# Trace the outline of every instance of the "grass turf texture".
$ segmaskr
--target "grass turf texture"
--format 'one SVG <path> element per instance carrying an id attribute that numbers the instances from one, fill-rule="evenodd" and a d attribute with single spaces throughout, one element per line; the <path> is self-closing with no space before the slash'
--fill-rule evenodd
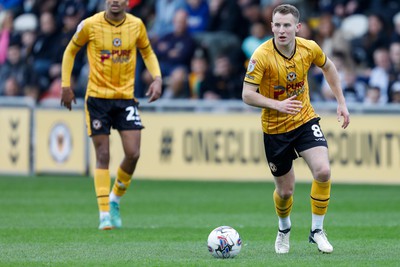
<path id="1" fill-rule="evenodd" d="M 292 215 L 291 252 L 286 255 L 275 255 L 274 245 L 277 229 L 277 219 L 274 211 L 272 197 L 273 183 L 244 183 L 135 180 L 121 204 L 123 230 L 97 231 L 98 215 L 92 179 L 85 177 L 0 177 L 2 211 L 0 218 L 0 266 L 399 266 L 400 186 L 354 185 L 333 185 L 330 205 L 325 224 L 330 240 L 334 247 L 334 254 L 320 254 L 315 245 L 307 243 L 310 224 L 309 184 L 297 184 Z M 236 258 L 224 260 L 212 258 L 207 249 L 206 240 L 210 231 L 219 225 L 229 225 L 238 230 L 243 241 L 242 251 Z"/>

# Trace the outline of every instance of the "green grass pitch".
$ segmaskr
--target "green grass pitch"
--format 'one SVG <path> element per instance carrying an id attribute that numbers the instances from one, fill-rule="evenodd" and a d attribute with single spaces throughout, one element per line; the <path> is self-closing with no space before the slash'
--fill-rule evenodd
<path id="1" fill-rule="evenodd" d="M 0 201 L 1 205 L 0 226 L 0 266 L 231 266 L 400 266 L 400 186 L 356 185 L 333 184 L 329 210 L 324 224 L 335 251 L 331 254 L 320 254 L 315 245 L 307 243 L 311 217 L 309 196 L 310 184 L 296 184 L 292 216 L 291 251 L 286 255 L 276 255 L 274 251 L 277 223 L 272 200 L 273 184 L 265 182 L 207 182 L 134 180 L 130 189 L 121 202 L 123 229 L 108 231 L 97 231 L 98 215 L 92 179 L 87 177 L 0 177 Z M 210 231 L 219 225 L 230 225 L 239 232 L 243 241 L 242 251 L 236 258 L 223 260 L 212 258 L 207 249 L 206 240 Z"/>

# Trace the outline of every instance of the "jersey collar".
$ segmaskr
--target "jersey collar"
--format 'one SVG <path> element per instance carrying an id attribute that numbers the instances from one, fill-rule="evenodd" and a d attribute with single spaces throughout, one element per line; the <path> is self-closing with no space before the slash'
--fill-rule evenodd
<path id="1" fill-rule="evenodd" d="M 289 57 L 287 57 L 279 51 L 279 50 L 276 46 L 275 41 L 274 39 L 276 38 L 273 38 L 273 42 L 274 48 L 278 53 L 280 55 L 284 58 L 288 60 L 292 59 L 294 56 L 296 52 L 297 44 L 297 37 L 295 40 L 295 45 L 294 50 L 291 56 Z"/>
<path id="2" fill-rule="evenodd" d="M 106 22 L 115 27 L 118 27 L 122 25 L 126 20 L 126 13 L 124 19 L 122 21 L 118 22 L 117 23 L 111 20 L 106 17 L 106 12 L 104 12 L 104 18 L 106 21 Z"/>

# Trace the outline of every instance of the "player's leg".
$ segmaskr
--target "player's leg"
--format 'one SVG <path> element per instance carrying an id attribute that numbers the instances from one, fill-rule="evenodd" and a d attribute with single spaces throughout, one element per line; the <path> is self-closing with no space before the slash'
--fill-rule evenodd
<path id="1" fill-rule="evenodd" d="M 88 97 L 86 100 L 85 111 L 85 115 L 88 134 L 91 138 L 94 146 L 96 157 L 96 167 L 94 173 L 94 182 L 100 216 L 100 224 L 99 229 L 104 230 L 112 228 L 109 211 L 109 193 L 111 182 L 109 170 L 110 153 L 109 150 L 109 138 L 111 121 L 111 117 L 108 115 L 112 105 L 112 101 L 111 100 Z"/>
<path id="2" fill-rule="evenodd" d="M 279 219 L 279 229 L 282 230 L 290 229 L 291 227 L 290 214 L 292 209 L 295 178 L 293 167 L 292 167 L 289 172 L 284 175 L 278 177 L 274 177 L 275 185 L 275 190 L 273 194 L 273 198 L 275 206 L 276 213 Z"/>
<path id="3" fill-rule="evenodd" d="M 310 242 L 317 243 L 318 249 L 326 253 L 332 252 L 333 248 L 327 239 L 326 234 L 323 229 L 323 224 L 328 207 L 330 198 L 331 184 L 330 178 L 331 174 L 328 153 L 328 148 L 324 146 L 317 146 L 301 152 L 300 154 L 306 161 L 311 171 L 314 178 L 312 183 L 310 196 L 312 213 L 312 223 L 310 236 L 309 238 Z"/>
<path id="4" fill-rule="evenodd" d="M 114 101 L 114 106 L 113 127 L 118 130 L 121 138 L 122 145 L 124 152 L 124 157 L 118 169 L 116 178 L 110 194 L 110 210 L 112 223 L 116 228 L 120 228 L 122 224 L 120 213 L 120 200 L 130 186 L 132 177 L 133 174 L 140 155 L 141 129 L 143 129 L 138 109 L 138 103 L 133 99 L 129 99 L 127 100 L 122 100 Z"/>
<path id="5" fill-rule="evenodd" d="M 122 227 L 122 223 L 119 210 L 119 206 L 121 197 L 125 194 L 131 183 L 132 176 L 136 167 L 137 163 L 139 159 L 140 154 L 141 130 L 127 130 L 125 131 L 120 131 L 121 140 L 124 152 L 124 157 L 117 171 L 117 175 L 110 195 L 110 208 L 111 216 L 113 225 L 117 228 Z"/>
<path id="6" fill-rule="evenodd" d="M 300 153 L 307 163 L 311 171 L 314 178 L 312 182 L 311 193 L 311 204 L 312 212 L 315 218 L 312 223 L 312 230 L 319 229 L 323 229 L 323 219 L 327 211 L 330 198 L 331 181 L 330 180 L 330 168 L 328 155 L 328 151 L 327 147 L 321 146 L 311 148 Z"/>
<path id="7" fill-rule="evenodd" d="M 290 248 L 289 242 L 291 226 L 290 214 L 292 209 L 293 203 L 293 195 L 294 191 L 295 179 L 294 171 L 292 166 L 289 172 L 284 175 L 278 177 L 274 177 L 275 185 L 275 190 L 273 194 L 273 198 L 275 206 L 276 213 L 278 217 L 278 232 L 275 243 L 275 251 L 280 254 L 284 253 L 288 253 Z"/>
<path id="8" fill-rule="evenodd" d="M 293 159 L 297 157 L 291 144 L 291 140 L 288 139 L 287 135 L 270 135 L 264 134 L 264 145 L 267 158 L 270 169 L 275 181 L 275 190 L 273 194 L 273 198 L 275 206 L 276 213 L 278 217 L 278 232 L 275 243 L 275 251 L 280 254 L 289 252 L 289 241 L 291 226 L 290 214 L 293 206 L 293 197 L 295 182 L 295 177 L 292 163 Z"/>
<path id="9" fill-rule="evenodd" d="M 109 162 L 110 158 L 109 153 L 109 135 L 95 135 L 91 137 L 95 149 L 96 157 L 96 168 L 94 174 L 94 181 L 95 189 L 99 211 L 100 221 L 99 230 L 108 230 L 113 228 L 111 222 L 110 214 L 109 197 L 109 193 L 111 181 L 109 170 Z"/>
<path id="10" fill-rule="evenodd" d="M 121 131 L 119 132 L 121 137 L 122 144 L 124 152 L 124 158 L 121 163 L 120 166 L 125 172 L 131 175 L 134 173 L 136 166 L 140 156 L 141 135 L 141 131 L 139 130 L 130 130 L 128 131 Z"/>

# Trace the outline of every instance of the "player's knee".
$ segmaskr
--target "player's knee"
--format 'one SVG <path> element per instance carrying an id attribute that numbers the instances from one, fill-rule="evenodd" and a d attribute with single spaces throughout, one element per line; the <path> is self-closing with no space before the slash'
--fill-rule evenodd
<path id="1" fill-rule="evenodd" d="M 139 159 L 140 155 L 140 151 L 133 151 L 129 153 L 127 153 L 126 158 L 126 160 L 130 161 L 128 162 L 136 163 Z"/>
<path id="2" fill-rule="evenodd" d="M 290 198 L 293 194 L 293 190 L 289 190 L 289 191 L 284 192 L 282 196 L 281 195 L 282 199 L 286 199 L 285 200 Z"/>
<path id="3" fill-rule="evenodd" d="M 330 166 L 324 166 L 315 171 L 315 178 L 316 180 L 321 182 L 325 182 L 329 180 L 331 175 L 331 171 L 329 167 Z"/>
<path id="4" fill-rule="evenodd" d="M 98 164 L 100 164 L 102 166 L 108 166 L 110 159 L 110 155 L 108 151 L 98 151 L 96 154 Z"/>
<path id="5" fill-rule="evenodd" d="M 281 199 L 285 199 L 285 200 L 290 198 L 293 194 L 293 188 L 284 188 L 286 189 L 277 190 L 277 192 L 279 196 Z"/>

